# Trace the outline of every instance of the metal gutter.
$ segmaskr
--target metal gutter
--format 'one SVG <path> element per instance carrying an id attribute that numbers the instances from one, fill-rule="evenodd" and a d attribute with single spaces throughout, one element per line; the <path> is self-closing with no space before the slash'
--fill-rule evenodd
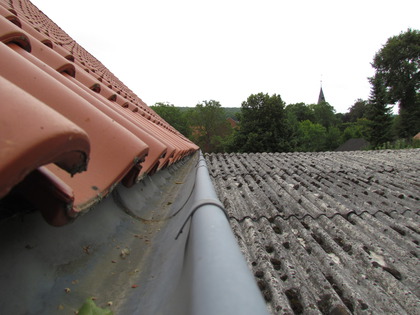
<path id="1" fill-rule="evenodd" d="M 119 185 L 109 197 L 104 199 L 93 209 L 70 224 L 59 228 L 48 225 L 42 218 L 39 212 L 32 212 L 9 218 L 0 222 L 0 289 L 1 293 L 0 314 L 74 314 L 88 298 L 95 297 L 95 302 L 99 307 L 110 310 L 115 314 L 267 314 L 266 306 L 251 272 L 247 266 L 212 186 L 204 159 L 196 153 L 148 177 L 130 188 Z"/>
<path id="2" fill-rule="evenodd" d="M 180 298 L 177 302 L 178 309 L 176 314 L 267 314 L 265 303 L 253 277 L 248 268 L 233 234 L 226 216 L 223 206 L 218 199 L 212 184 L 205 161 L 200 152 L 200 158 L 197 168 L 195 187 L 193 198 L 195 206 L 191 207 L 187 220 L 191 218 L 191 223 L 185 253 L 185 260 L 182 278 L 180 282 Z"/>

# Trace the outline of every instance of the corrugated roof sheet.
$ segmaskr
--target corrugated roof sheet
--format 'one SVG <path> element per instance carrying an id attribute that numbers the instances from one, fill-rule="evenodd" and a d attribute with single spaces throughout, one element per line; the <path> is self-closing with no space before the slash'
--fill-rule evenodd
<path id="1" fill-rule="evenodd" d="M 420 308 L 420 219 L 420 150 L 307 153 L 215 154 L 205 155 L 218 196 L 228 212 L 231 225 L 242 250 L 264 296 L 272 314 L 420 314 Z"/>
<path id="2" fill-rule="evenodd" d="M 25 0 L 13 1 L 0 0 L 0 67 L 2 98 L 0 121 L 0 157 L 0 199 L 11 195 L 22 196 L 42 211 L 48 222 L 54 225 L 62 225 L 68 222 L 81 211 L 88 209 L 102 199 L 120 182 L 129 187 L 142 178 L 174 163 L 195 151 L 199 148 L 162 119 L 106 68 L 30 2 Z M 40 191 L 54 191 L 54 193 L 35 194 L 28 187 L 40 186 Z"/>
<path id="3" fill-rule="evenodd" d="M 335 151 L 350 151 L 363 150 L 368 148 L 370 144 L 369 143 L 369 142 L 362 138 L 354 138 L 347 140 L 347 141 L 339 146 Z"/>

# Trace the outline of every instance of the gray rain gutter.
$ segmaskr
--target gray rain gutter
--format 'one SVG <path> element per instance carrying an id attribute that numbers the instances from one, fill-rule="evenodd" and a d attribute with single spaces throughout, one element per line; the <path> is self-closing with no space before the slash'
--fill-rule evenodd
<path id="1" fill-rule="evenodd" d="M 194 195 L 194 206 L 189 209 L 190 213 L 188 219 L 192 219 L 185 251 L 185 258 L 181 283 L 183 299 L 177 314 L 268 314 L 266 306 L 260 291 L 257 286 L 253 276 L 248 268 L 231 229 L 223 206 L 218 199 L 210 178 L 205 160 L 200 152 L 200 158 L 197 167 Z"/>
<path id="2" fill-rule="evenodd" d="M 115 315 L 186 314 L 200 315 L 215 314 L 267 314 L 266 304 L 251 272 L 248 267 L 236 241 L 222 206 L 212 185 L 205 160 L 201 153 L 184 159 L 129 188 L 119 186 L 97 206 L 70 224 L 59 228 L 49 226 L 38 212 L 32 212 L 0 221 L 0 293 L 0 314 L 75 314 L 87 299 L 94 297 L 96 305 L 104 309 L 110 309 Z"/>

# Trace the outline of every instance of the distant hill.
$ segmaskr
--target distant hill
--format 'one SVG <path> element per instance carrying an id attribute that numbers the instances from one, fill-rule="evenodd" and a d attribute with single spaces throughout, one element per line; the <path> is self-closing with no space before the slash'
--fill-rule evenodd
<path id="1" fill-rule="evenodd" d="M 241 110 L 241 108 L 239 107 L 223 107 L 225 113 L 225 117 L 227 118 L 230 117 L 236 120 L 238 120 L 237 114 L 239 114 Z"/>

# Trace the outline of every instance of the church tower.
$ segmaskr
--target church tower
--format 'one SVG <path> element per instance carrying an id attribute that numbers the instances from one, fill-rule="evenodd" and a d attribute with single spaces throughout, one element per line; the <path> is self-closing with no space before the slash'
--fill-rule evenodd
<path id="1" fill-rule="evenodd" d="M 318 101 L 317 105 L 318 104 L 325 102 L 326 102 L 323 91 L 322 86 L 322 84 L 320 90 Z"/>

